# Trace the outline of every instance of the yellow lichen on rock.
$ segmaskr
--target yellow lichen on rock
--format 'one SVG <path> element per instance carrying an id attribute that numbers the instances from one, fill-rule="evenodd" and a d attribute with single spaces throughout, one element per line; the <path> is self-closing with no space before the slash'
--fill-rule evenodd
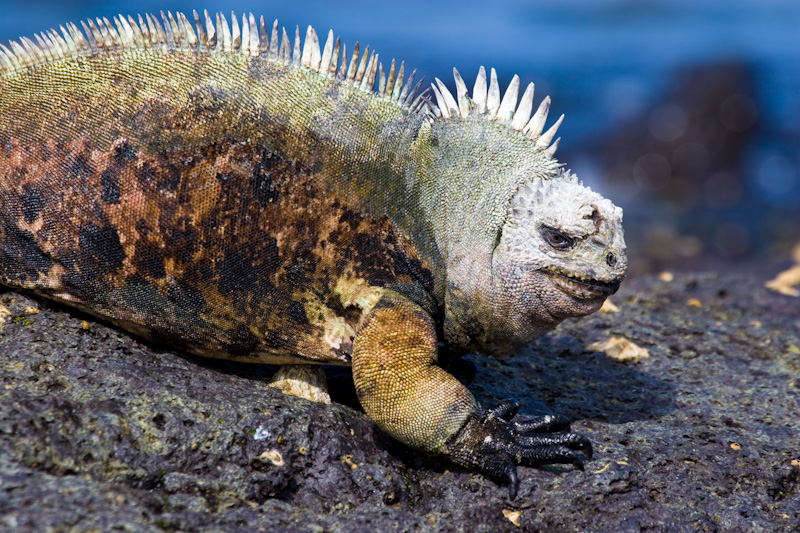
<path id="1" fill-rule="evenodd" d="M 0 304 L 0 335 L 2 335 L 4 323 L 5 323 L 6 319 L 12 315 L 11 311 L 4 305 Z"/>
<path id="2" fill-rule="evenodd" d="M 605 313 L 619 312 L 619 308 L 609 299 L 606 299 L 603 304 L 599 310 L 600 312 Z"/>
<path id="3" fill-rule="evenodd" d="M 800 289 L 794 287 L 800 284 L 800 243 L 794 249 L 792 255 L 796 264 L 788 269 L 780 273 L 773 279 L 765 283 L 766 287 L 782 294 L 795 297 L 800 297 Z"/>
<path id="4" fill-rule="evenodd" d="M 506 518 L 513 524 L 517 527 L 520 527 L 520 522 L 519 520 L 521 516 L 521 511 L 504 509 L 503 508 L 502 512 L 505 518 Z"/>
<path id="5" fill-rule="evenodd" d="M 645 358 L 650 357 L 647 350 L 624 338 L 620 337 L 611 337 L 606 340 L 595 342 L 587 346 L 587 350 L 600 351 L 612 358 L 622 362 L 627 362 L 636 363 Z"/>
<path id="6" fill-rule="evenodd" d="M 277 450 L 267 450 L 260 454 L 259 459 L 264 461 L 268 461 L 272 464 L 279 467 L 284 465 L 285 463 L 281 453 Z"/>

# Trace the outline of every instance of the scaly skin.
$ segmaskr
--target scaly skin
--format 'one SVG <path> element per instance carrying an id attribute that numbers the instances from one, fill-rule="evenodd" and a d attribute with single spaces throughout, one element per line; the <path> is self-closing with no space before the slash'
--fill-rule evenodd
<path id="1" fill-rule="evenodd" d="M 435 325 L 426 311 L 409 299 L 393 291 L 387 291 L 360 327 L 354 344 L 353 357 L 353 374 L 359 399 L 366 412 L 381 428 L 410 446 L 439 453 L 446 451 L 446 443 L 464 424 L 468 417 L 477 411 L 477 403 L 468 390 L 449 374 L 437 365 L 437 353 Z"/>
<path id="2" fill-rule="evenodd" d="M 194 25 L 170 17 L 88 27 L 85 36 L 71 25 L 65 41 L 51 33 L 40 47 L 30 42 L 0 52 L 0 282 L 73 305 L 135 333 L 200 355 L 258 363 L 351 364 L 359 400 L 376 424 L 398 440 L 508 483 L 513 497 L 518 487 L 516 465 L 564 462 L 579 466 L 592 451 L 587 439 L 569 432 L 565 418 L 546 416 L 526 422 L 512 420 L 518 406 L 508 402 L 485 412 L 465 387 L 437 365 L 440 341 L 452 352 L 482 351 L 503 357 L 570 317 L 592 313 L 619 286 L 626 269 L 620 210 L 560 169 L 550 145 L 555 129 L 542 133 L 549 98 L 530 121 L 532 86 L 518 107 L 515 88 L 501 102 L 493 73 L 488 93 L 483 69 L 471 98 L 457 75 L 458 101 L 440 84 L 435 89 L 436 104 L 418 99 L 394 68 L 372 93 L 379 66 L 356 53 L 338 69 L 339 44 L 321 50 L 311 29 L 302 52 L 259 27 L 251 16 L 229 31 L 227 21 Z"/>

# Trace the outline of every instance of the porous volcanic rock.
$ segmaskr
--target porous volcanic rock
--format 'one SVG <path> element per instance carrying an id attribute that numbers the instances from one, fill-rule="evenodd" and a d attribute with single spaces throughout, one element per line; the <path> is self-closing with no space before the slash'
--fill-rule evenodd
<path id="1" fill-rule="evenodd" d="M 763 281 L 736 275 L 684 274 L 668 282 L 653 277 L 628 281 L 612 300 L 619 310 L 570 321 L 504 362 L 477 355 L 467 357 L 476 370 L 471 389 L 485 406 L 510 396 L 522 401 L 522 415 L 561 413 L 575 420 L 572 427 L 592 439 L 596 453 L 583 472 L 564 466 L 520 469 L 521 487 L 518 499 L 509 502 L 507 489 L 472 473 L 402 446 L 378 431 L 353 400 L 352 386 L 343 370 L 330 370 L 334 405 L 321 405 L 284 395 L 264 384 L 272 368 L 206 361 L 144 342 L 72 310 L 16 292 L 0 293 L 0 303 L 9 311 L 0 340 L 0 530 L 271 531 L 640 531 L 800 531 L 800 300 L 764 289 Z M 585 346 L 612 336 L 625 338 L 648 350 L 650 356 L 635 364 L 624 364 Z"/>

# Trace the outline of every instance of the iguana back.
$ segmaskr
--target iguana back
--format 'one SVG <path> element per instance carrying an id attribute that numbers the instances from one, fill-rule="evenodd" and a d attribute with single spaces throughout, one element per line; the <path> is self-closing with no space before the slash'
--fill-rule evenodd
<path id="1" fill-rule="evenodd" d="M 330 39 L 322 62 L 314 30 L 308 29 L 306 55 L 299 54 L 299 34 L 292 55 L 285 31 L 280 47 L 276 20 L 269 49 L 263 17 L 258 27 L 252 15 L 243 19 L 243 36 L 234 17 L 232 34 L 224 17 L 197 24 L 198 36 L 181 13 L 176 18 L 117 19 L 117 27 L 99 20 L 82 33 L 71 25 L 62 37 L 50 32 L 51 45 L 18 47 L 14 56 L 6 49 L 0 101 L 0 208 L 3 214 L 0 229 L 0 282 L 31 289 L 113 321 L 134 332 L 206 355 L 274 363 L 307 360 L 348 363 L 359 316 L 377 299 L 376 288 L 398 283 L 418 283 L 432 291 L 435 249 L 422 251 L 406 237 L 425 229 L 399 228 L 389 212 L 402 212 L 406 223 L 417 208 L 396 191 L 403 181 L 399 165 L 424 117 L 408 108 L 421 105 L 392 65 L 388 82 L 374 55 L 342 52 L 342 68 L 336 77 L 340 44 Z M 370 93 L 379 69 L 381 86 L 377 95 Z"/>

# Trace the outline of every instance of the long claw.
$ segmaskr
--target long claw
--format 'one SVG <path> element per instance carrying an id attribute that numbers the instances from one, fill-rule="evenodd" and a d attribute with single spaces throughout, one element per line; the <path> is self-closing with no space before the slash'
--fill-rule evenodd
<path id="1" fill-rule="evenodd" d="M 591 442 L 586 438 L 581 435 L 573 434 L 569 434 L 576 436 L 572 443 L 567 444 L 571 449 L 579 451 L 589 459 L 591 459 L 593 454 L 593 450 Z"/>
<path id="2" fill-rule="evenodd" d="M 507 484 L 509 487 L 509 496 L 511 500 L 515 499 L 519 488 L 519 482 L 516 465 L 511 460 L 504 456 L 500 455 L 494 455 L 487 458 L 480 469 L 485 475 L 499 484 Z"/>
<path id="3" fill-rule="evenodd" d="M 588 459 L 591 459 L 593 455 L 593 448 L 591 443 L 587 438 L 586 440 L 586 444 L 582 446 L 581 450 Z"/>
<path id="4" fill-rule="evenodd" d="M 520 483 L 518 478 L 516 466 L 512 463 L 508 463 L 512 466 L 508 471 L 507 480 L 509 487 L 509 499 L 514 500 L 518 493 Z"/>

